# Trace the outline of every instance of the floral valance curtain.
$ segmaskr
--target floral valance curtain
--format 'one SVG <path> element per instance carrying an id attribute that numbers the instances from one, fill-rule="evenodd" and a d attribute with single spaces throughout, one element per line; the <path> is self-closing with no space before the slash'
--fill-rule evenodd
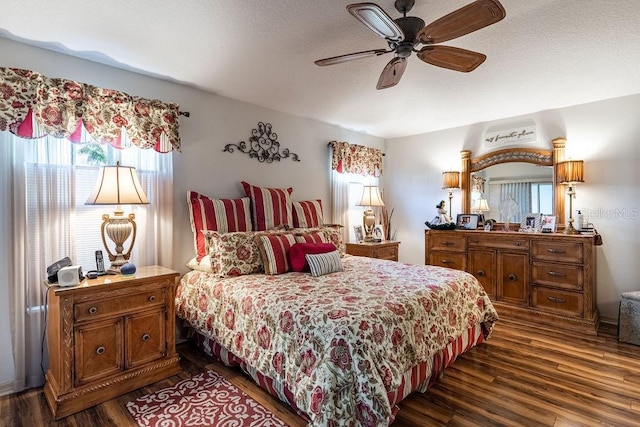
<path id="1" fill-rule="evenodd" d="M 151 100 L 129 95 L 125 93 L 60 78 L 50 78 L 33 71 L 0 67 L 0 131 L 8 130 L 18 136 L 26 138 L 37 138 L 47 135 L 66 138 L 74 142 L 85 142 L 86 133 L 99 143 L 108 143 L 118 148 L 125 148 L 132 144 L 140 148 L 152 148 L 159 152 L 180 151 L 179 122 L 179 106 L 175 104 L 168 104 L 158 100 Z"/>
<path id="2" fill-rule="evenodd" d="M 332 147 L 332 160 L 331 169 L 341 173 L 351 173 L 378 177 L 382 175 L 382 160 L 383 154 L 381 150 L 369 147 L 341 142 L 333 141 L 328 144 Z"/>

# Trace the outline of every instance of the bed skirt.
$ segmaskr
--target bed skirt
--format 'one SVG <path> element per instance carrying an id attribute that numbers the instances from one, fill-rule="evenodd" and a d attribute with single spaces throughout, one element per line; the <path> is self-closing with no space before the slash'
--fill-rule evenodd
<path id="1" fill-rule="evenodd" d="M 422 363 L 405 372 L 399 387 L 395 390 L 388 392 L 389 401 L 393 409 L 389 424 L 393 422 L 399 409 L 397 404 L 414 391 L 424 392 L 438 379 L 443 375 L 445 369 L 455 361 L 458 355 L 462 354 L 471 348 L 485 341 L 482 324 L 478 323 L 456 339 L 450 342 L 445 348 L 434 355 L 433 359 Z M 309 417 L 303 411 L 298 408 L 293 399 L 293 395 L 286 385 L 262 374 L 252 367 L 247 365 L 243 360 L 222 346 L 215 340 L 205 336 L 197 330 L 191 329 L 190 337 L 195 341 L 196 345 L 208 355 L 230 367 L 238 366 L 251 377 L 256 384 L 289 405 L 299 416 L 308 421 Z"/>

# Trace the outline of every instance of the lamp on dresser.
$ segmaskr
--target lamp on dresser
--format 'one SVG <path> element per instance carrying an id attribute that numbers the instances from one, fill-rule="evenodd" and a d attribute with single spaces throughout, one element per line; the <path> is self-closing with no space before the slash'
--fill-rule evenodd
<path id="1" fill-rule="evenodd" d="M 582 160 L 570 160 L 561 162 L 556 165 L 557 171 L 557 178 L 559 182 L 567 186 L 567 194 L 569 198 L 569 213 L 568 224 L 565 228 L 564 234 L 580 234 L 580 232 L 574 228 L 573 224 L 574 220 L 572 216 L 572 201 L 575 194 L 575 187 L 578 182 L 584 182 L 584 165 Z"/>
<path id="2" fill-rule="evenodd" d="M 453 194 L 452 190 L 455 188 L 460 188 L 460 172 L 456 171 L 447 171 L 442 173 L 442 188 L 448 190 L 449 206 L 449 215 L 452 219 L 453 216 L 452 207 L 452 202 Z"/>
<path id="3" fill-rule="evenodd" d="M 472 213 L 480 215 L 480 219 L 484 222 L 484 212 L 486 212 L 490 211 L 490 208 L 486 199 L 482 198 L 473 201 L 471 208 Z"/>
<path id="4" fill-rule="evenodd" d="M 113 218 L 108 214 L 104 214 L 101 229 L 101 237 L 111 263 L 110 272 L 119 273 L 121 266 L 128 262 L 136 239 L 136 231 L 135 214 L 131 213 L 125 218 L 121 204 L 149 204 L 148 200 L 140 184 L 135 167 L 121 166 L 119 161 L 115 166 L 105 166 L 100 169 L 99 176 L 93 191 L 85 203 L 87 205 L 116 205 Z M 111 251 L 105 237 L 105 233 L 115 245 L 115 254 Z M 131 242 L 128 250 L 124 253 L 124 244 L 131 235 Z"/>
<path id="5" fill-rule="evenodd" d="M 373 240 L 373 231 L 375 224 L 375 217 L 374 212 L 370 207 L 380 207 L 384 206 L 378 186 L 370 185 L 364 185 L 361 200 L 357 205 L 367 207 L 370 209 L 365 209 L 363 213 L 363 225 L 365 234 L 365 238 L 364 240 L 369 242 Z"/>

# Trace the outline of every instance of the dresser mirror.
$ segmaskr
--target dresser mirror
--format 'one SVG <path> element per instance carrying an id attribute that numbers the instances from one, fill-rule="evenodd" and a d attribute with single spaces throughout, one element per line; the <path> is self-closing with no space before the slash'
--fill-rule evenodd
<path id="1" fill-rule="evenodd" d="M 462 213 L 482 213 L 484 217 L 502 221 L 499 207 L 506 198 L 513 196 L 515 205 L 520 214 L 539 211 L 544 213 L 556 215 L 558 224 L 564 224 L 565 187 L 555 179 L 556 164 L 564 159 L 565 138 L 555 138 L 553 142 L 553 150 L 526 148 L 512 148 L 497 150 L 475 158 L 471 158 L 471 151 L 465 150 L 461 152 L 462 169 L 461 171 Z M 518 213 L 508 220 L 517 228 L 520 222 L 520 217 Z M 479 211 L 479 207 L 489 210 Z M 487 201 L 481 203 L 479 199 Z"/>

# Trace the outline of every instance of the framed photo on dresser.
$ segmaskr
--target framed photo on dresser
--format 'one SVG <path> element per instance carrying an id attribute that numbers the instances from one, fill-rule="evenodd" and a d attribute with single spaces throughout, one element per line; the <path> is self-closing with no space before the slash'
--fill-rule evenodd
<path id="1" fill-rule="evenodd" d="M 544 215 L 542 216 L 541 225 L 541 232 L 544 233 L 555 233 L 557 228 L 556 220 L 556 216 L 554 215 Z"/>

